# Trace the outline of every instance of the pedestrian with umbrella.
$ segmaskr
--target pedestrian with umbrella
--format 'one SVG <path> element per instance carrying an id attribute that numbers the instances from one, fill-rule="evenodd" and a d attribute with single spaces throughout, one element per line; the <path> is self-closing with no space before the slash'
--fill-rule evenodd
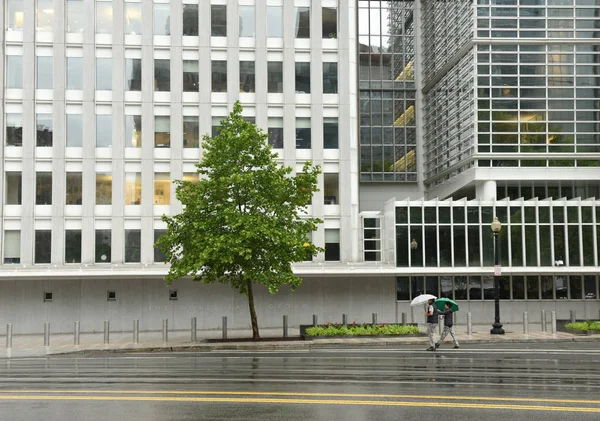
<path id="1" fill-rule="evenodd" d="M 433 295 L 429 294 L 421 294 L 413 299 L 410 306 L 415 306 L 427 303 L 426 308 L 425 314 L 427 318 L 427 324 L 428 326 L 427 333 L 430 345 L 427 351 L 435 351 L 436 348 L 434 339 L 434 335 L 435 329 L 438 323 L 438 317 L 436 309 L 434 306 L 434 303 L 437 297 Z"/>
<path id="2" fill-rule="evenodd" d="M 444 316 L 444 328 L 437 343 L 435 343 L 435 350 L 439 347 L 449 332 L 454 342 L 454 349 L 459 349 L 459 344 L 453 329 L 453 312 L 458 311 L 459 308 L 456 302 L 447 298 L 440 298 L 435 301 L 434 304 L 441 311 L 438 313 Z"/>

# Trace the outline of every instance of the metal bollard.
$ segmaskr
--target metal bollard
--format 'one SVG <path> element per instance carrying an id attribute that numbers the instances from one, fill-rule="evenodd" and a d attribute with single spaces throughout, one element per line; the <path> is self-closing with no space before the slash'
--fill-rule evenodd
<path id="1" fill-rule="evenodd" d="M 377 313 L 372 313 L 372 324 L 375 325 L 377 324 Z"/>
<path id="2" fill-rule="evenodd" d="M 50 342 L 50 322 L 45 322 L 44 325 L 44 346 L 49 346 Z"/>
<path id="3" fill-rule="evenodd" d="M 288 317 L 287 315 L 283 315 L 283 338 L 287 338 L 288 336 Z"/>
<path id="4" fill-rule="evenodd" d="M 138 344 L 139 342 L 139 321 L 138 319 L 134 319 L 133 322 L 133 343 Z"/>
<path id="5" fill-rule="evenodd" d="M 222 318 L 222 339 L 225 340 L 227 339 L 227 318 L 228 317 L 224 316 Z"/>
<path id="6" fill-rule="evenodd" d="M 523 333 L 525 334 L 529 334 L 528 317 L 528 312 L 526 311 L 524 312 L 523 313 Z"/>
<path id="7" fill-rule="evenodd" d="M 570 321 L 571 323 L 575 323 L 576 321 L 576 311 L 574 310 L 570 310 Z"/>
<path id="8" fill-rule="evenodd" d="M 467 315 L 467 335 L 472 335 L 472 317 L 471 312 L 468 312 Z"/>
<path id="9" fill-rule="evenodd" d="M 542 332 L 545 332 L 547 327 L 546 324 L 546 312 L 547 311 L 543 310 L 541 312 L 541 328 Z"/>
<path id="10" fill-rule="evenodd" d="M 7 324 L 6 343 L 6 348 L 12 348 L 12 324 L 10 323 Z"/>
<path id="11" fill-rule="evenodd" d="M 557 332 L 557 326 L 556 315 L 556 311 L 551 311 L 551 332 L 552 334 L 556 334 Z"/>
<path id="12" fill-rule="evenodd" d="M 196 342 L 197 338 L 197 319 L 196 317 L 192 317 L 191 320 L 191 342 Z"/>
<path id="13" fill-rule="evenodd" d="M 313 327 L 316 327 L 318 324 L 318 316 L 314 314 L 313 315 Z"/>
<path id="14" fill-rule="evenodd" d="M 345 325 L 343 326 L 347 325 L 347 316 L 348 315 L 344 314 L 342 316 L 342 325 Z"/>
<path id="15" fill-rule="evenodd" d="M 162 341 L 163 343 L 167 343 L 168 341 L 168 319 L 163 319 L 162 322 Z"/>
<path id="16" fill-rule="evenodd" d="M 407 314 L 403 312 L 402 314 L 401 312 L 401 319 L 402 325 L 406 325 L 407 321 Z"/>
<path id="17" fill-rule="evenodd" d="M 438 332 L 440 336 L 442 334 L 443 326 L 443 316 L 439 315 L 441 316 L 438 316 Z"/>
<path id="18" fill-rule="evenodd" d="M 80 345 L 80 323 L 79 321 L 75 321 L 74 324 L 74 345 Z"/>
<path id="19" fill-rule="evenodd" d="M 109 344 L 110 342 L 110 321 L 106 320 L 104 322 L 104 344 Z"/>

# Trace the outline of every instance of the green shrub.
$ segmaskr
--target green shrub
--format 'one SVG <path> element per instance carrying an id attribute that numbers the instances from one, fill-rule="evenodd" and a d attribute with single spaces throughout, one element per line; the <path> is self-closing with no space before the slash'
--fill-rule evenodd
<path id="1" fill-rule="evenodd" d="M 306 330 L 306 335 L 312 337 L 321 336 L 325 337 L 340 336 L 363 336 L 386 335 L 401 335 L 416 334 L 420 333 L 419 327 L 408 325 L 400 325 L 378 324 L 377 325 L 361 324 L 342 325 L 336 324 L 326 324 L 308 328 Z"/>
<path id="2" fill-rule="evenodd" d="M 592 330 L 596 331 L 600 331 L 600 321 L 591 321 L 590 320 L 583 322 L 579 322 L 566 324 L 566 328 L 576 330 L 583 331 Z"/>

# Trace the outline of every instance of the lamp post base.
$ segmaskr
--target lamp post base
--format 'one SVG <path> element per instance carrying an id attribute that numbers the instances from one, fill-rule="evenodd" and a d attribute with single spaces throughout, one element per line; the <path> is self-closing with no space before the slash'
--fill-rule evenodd
<path id="1" fill-rule="evenodd" d="M 506 333 L 502 327 L 502 324 L 501 324 L 498 322 L 493 324 L 493 328 L 490 330 L 490 334 L 498 334 L 502 335 Z"/>

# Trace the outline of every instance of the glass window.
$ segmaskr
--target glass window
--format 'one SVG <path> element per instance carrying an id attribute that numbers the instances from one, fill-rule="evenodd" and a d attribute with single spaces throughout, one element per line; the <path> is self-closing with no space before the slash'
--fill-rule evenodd
<path id="1" fill-rule="evenodd" d="M 125 174 L 125 205 L 140 205 L 142 200 L 141 194 L 142 184 L 141 173 L 129 172 Z"/>
<path id="2" fill-rule="evenodd" d="M 584 299 L 597 299 L 598 297 L 597 280 L 595 275 L 585 275 L 584 278 Z"/>
<path id="3" fill-rule="evenodd" d="M 255 92 L 255 61 L 240 61 L 240 92 L 251 93 Z"/>
<path id="4" fill-rule="evenodd" d="M 36 30 L 38 31 L 53 32 L 54 20 L 54 0 L 37 0 L 37 19 Z"/>
<path id="5" fill-rule="evenodd" d="M 481 300 L 482 298 L 482 284 L 481 277 L 479 276 L 469 276 L 469 295 L 468 299 L 471 300 Z"/>
<path id="6" fill-rule="evenodd" d="M 166 92 L 170 91 L 170 59 L 154 59 L 154 90 Z"/>
<path id="7" fill-rule="evenodd" d="M 340 261 L 340 229 L 325 229 L 325 261 Z"/>
<path id="8" fill-rule="evenodd" d="M 310 7 L 295 7 L 295 38 L 310 38 Z"/>
<path id="9" fill-rule="evenodd" d="M 154 148 L 170 147 L 170 116 L 155 116 L 154 141 Z"/>
<path id="10" fill-rule="evenodd" d="M 154 247 L 154 262 L 165 262 L 166 258 L 166 256 L 164 252 L 159 248 L 158 247 Z M 154 244 L 156 243 L 161 236 L 166 234 L 166 230 L 162 229 L 155 229 L 154 232 Z"/>
<path id="11" fill-rule="evenodd" d="M 82 115 L 78 114 L 67 114 L 66 118 L 67 120 L 67 130 L 66 147 L 82 147 L 83 126 L 82 125 Z"/>
<path id="12" fill-rule="evenodd" d="M 295 62 L 295 89 L 296 93 L 310 93 L 310 62 Z"/>
<path id="13" fill-rule="evenodd" d="M 53 56 L 37 56 L 37 75 L 36 79 L 37 85 L 37 89 L 53 89 Z"/>
<path id="14" fill-rule="evenodd" d="M 23 134 L 23 129 L 22 114 L 10 113 L 5 115 L 6 121 L 6 146 L 22 146 Z"/>
<path id="15" fill-rule="evenodd" d="M 267 38 L 283 38 L 283 8 L 280 6 L 267 6 Z"/>
<path id="16" fill-rule="evenodd" d="M 183 116 L 183 148 L 198 148 L 200 143 L 199 122 L 198 116 Z"/>
<path id="17" fill-rule="evenodd" d="M 170 174 L 168 173 L 155 173 L 154 182 L 154 205 L 170 205 L 170 185 L 171 187 Z"/>
<path id="18" fill-rule="evenodd" d="M 81 243 L 82 237 L 81 230 L 65 230 L 65 263 L 81 263 Z"/>
<path id="19" fill-rule="evenodd" d="M 215 137 L 219 135 L 221 122 L 221 118 L 219 117 L 214 117 L 213 115 L 212 119 L 211 134 L 212 137 Z"/>
<path id="20" fill-rule="evenodd" d="M 197 183 L 199 180 L 199 174 L 195 172 L 193 173 L 183 173 L 183 181 L 185 181 L 193 183 Z"/>
<path id="21" fill-rule="evenodd" d="M 20 263 L 20 247 L 21 243 L 20 238 L 20 231 L 8 230 L 4 232 L 4 264 L 16 264 Z"/>
<path id="22" fill-rule="evenodd" d="M 583 292 L 582 287 L 582 277 L 580 276 L 569 276 L 569 280 L 570 298 L 573 299 L 581 299 L 583 298 L 582 293 Z M 558 295 L 558 291 L 557 289 L 557 293 Z"/>
<path id="23" fill-rule="evenodd" d="M 136 263 L 141 261 L 141 230 L 137 229 L 132 230 L 125 230 L 125 263 Z"/>
<path id="24" fill-rule="evenodd" d="M 469 279 L 465 276 L 457 276 L 455 277 L 454 278 L 454 288 L 455 300 L 466 300 L 467 298 L 467 279 Z"/>
<path id="25" fill-rule="evenodd" d="M 52 205 L 52 172 L 36 172 L 36 205 Z"/>
<path id="26" fill-rule="evenodd" d="M 15 89 L 22 89 L 23 85 L 23 75 L 22 60 L 22 56 L 10 55 L 6 55 L 6 88 Z"/>
<path id="27" fill-rule="evenodd" d="M 322 7 L 322 26 L 323 38 L 330 38 L 332 39 L 337 38 L 337 9 L 329 7 Z"/>
<path id="28" fill-rule="evenodd" d="M 396 277 L 396 297 L 397 301 L 410 301 L 410 282 L 409 277 Z"/>
<path id="29" fill-rule="evenodd" d="M 323 139 L 324 149 L 336 149 L 339 147 L 338 140 L 338 117 L 324 117 L 323 130 Z"/>
<path id="30" fill-rule="evenodd" d="M 51 230 L 35 230 L 35 249 L 34 264 L 46 264 L 51 262 Z"/>
<path id="31" fill-rule="evenodd" d="M 10 205 L 22 205 L 22 176 L 21 172 L 6 172 L 5 177 L 5 204 Z"/>
<path id="32" fill-rule="evenodd" d="M 142 11 L 140 2 L 125 2 L 124 10 L 125 24 L 125 35 L 142 35 Z"/>
<path id="33" fill-rule="evenodd" d="M 211 36 L 227 37 L 227 30 L 226 5 L 211 5 Z"/>
<path id="34" fill-rule="evenodd" d="M 542 276 L 540 277 L 541 283 L 541 293 L 542 299 L 550 299 L 550 300 L 554 298 L 554 296 L 553 289 L 554 291 L 553 282 L 553 276 Z"/>
<path id="35" fill-rule="evenodd" d="M 126 58 L 126 90 L 131 91 L 141 91 L 142 72 L 141 71 L 141 59 L 133 58 Z"/>
<path id="36" fill-rule="evenodd" d="M 199 60 L 183 60 L 183 92 L 199 92 Z"/>
<path id="37" fill-rule="evenodd" d="M 227 61 L 212 61 L 212 92 L 227 92 Z"/>
<path id="38" fill-rule="evenodd" d="M 111 230 L 95 230 L 95 263 L 111 263 Z"/>
<path id="39" fill-rule="evenodd" d="M 83 4 L 83 0 L 68 0 L 67 5 L 67 33 L 80 33 L 84 31 L 85 19 Z"/>
<path id="40" fill-rule="evenodd" d="M 199 10 L 197 4 L 183 4 L 183 36 L 198 36 L 199 26 Z"/>
<path id="41" fill-rule="evenodd" d="M 311 149 L 311 118 L 299 117 L 296 120 L 296 149 Z"/>
<path id="42" fill-rule="evenodd" d="M 141 115 L 125 115 L 125 147 L 140 148 L 142 144 L 142 119 Z"/>
<path id="43" fill-rule="evenodd" d="M 113 19 L 113 8 L 112 1 L 96 1 L 96 33 L 101 34 L 112 34 L 113 27 L 112 23 Z"/>
<path id="44" fill-rule="evenodd" d="M 338 62 L 323 62 L 323 93 L 336 94 L 338 93 Z"/>
<path id="45" fill-rule="evenodd" d="M 82 205 L 82 172 L 66 172 L 66 205 Z"/>
<path id="46" fill-rule="evenodd" d="M 96 173 L 96 198 L 95 205 L 112 205 L 112 173 Z"/>
<path id="47" fill-rule="evenodd" d="M 170 4 L 166 3 L 154 3 L 154 35 L 170 35 Z"/>
<path id="48" fill-rule="evenodd" d="M 67 90 L 83 90 L 83 61 L 81 57 L 67 57 Z"/>
<path id="49" fill-rule="evenodd" d="M 283 140 L 283 117 L 268 117 L 268 140 L 269 144 L 272 148 L 281 149 L 284 147 Z"/>
<path id="50" fill-rule="evenodd" d="M 268 93 L 283 93 L 283 62 L 275 61 L 268 61 Z"/>
<path id="51" fill-rule="evenodd" d="M 339 173 L 324 173 L 324 204 L 328 205 L 332 205 L 339 204 Z"/>
<path id="52" fill-rule="evenodd" d="M 239 37 L 255 37 L 254 6 L 245 6 L 239 5 Z"/>
<path id="53" fill-rule="evenodd" d="M 112 58 L 96 58 L 96 90 L 104 90 L 108 91 L 112 90 Z"/>
<path id="54" fill-rule="evenodd" d="M 512 299 L 515 300 L 521 300 L 525 299 L 525 284 L 524 277 L 522 276 L 513 276 L 512 279 Z"/>
<path id="55" fill-rule="evenodd" d="M 96 147 L 100 148 L 105 147 L 112 147 L 112 115 L 96 115 Z"/>
<path id="56" fill-rule="evenodd" d="M 7 29 L 10 31 L 23 31 L 24 18 L 23 1 L 21 0 L 7 0 L 7 22 L 8 24 Z"/>
<path id="57" fill-rule="evenodd" d="M 36 146 L 41 147 L 51 147 L 53 144 L 53 114 L 36 114 Z"/>

